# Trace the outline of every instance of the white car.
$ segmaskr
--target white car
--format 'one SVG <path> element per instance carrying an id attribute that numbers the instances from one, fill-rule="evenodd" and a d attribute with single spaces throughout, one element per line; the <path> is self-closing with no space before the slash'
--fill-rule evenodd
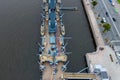
<path id="1" fill-rule="evenodd" d="M 106 19 L 103 17 L 102 19 L 105 24 L 106 20 Z"/>
<path id="2" fill-rule="evenodd" d="M 102 68 L 101 71 L 100 76 L 101 74 L 101 80 L 110 80 L 106 69 L 104 68 Z"/>
<path id="3" fill-rule="evenodd" d="M 112 2 L 111 5 L 114 6 L 115 6 L 114 2 Z"/>

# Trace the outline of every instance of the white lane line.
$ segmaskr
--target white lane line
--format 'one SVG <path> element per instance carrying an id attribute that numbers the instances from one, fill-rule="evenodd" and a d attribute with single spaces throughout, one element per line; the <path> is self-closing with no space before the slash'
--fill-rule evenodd
<path id="1" fill-rule="evenodd" d="M 119 37 L 120 37 L 120 34 L 115 24 L 112 19 L 111 14 L 109 14 L 109 16 L 116 30 Z M 101 0 L 103 4 L 104 5 L 107 12 L 110 13 L 103 0 Z"/>

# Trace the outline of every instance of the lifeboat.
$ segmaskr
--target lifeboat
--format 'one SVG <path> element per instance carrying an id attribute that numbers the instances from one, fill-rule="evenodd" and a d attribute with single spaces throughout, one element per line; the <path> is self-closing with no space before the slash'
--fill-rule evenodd
<path id="1" fill-rule="evenodd" d="M 65 28 L 63 24 L 61 26 L 61 34 L 64 35 L 65 35 Z"/>
<path id="2" fill-rule="evenodd" d="M 41 35 L 43 36 L 45 33 L 45 28 L 43 24 L 41 26 Z"/>

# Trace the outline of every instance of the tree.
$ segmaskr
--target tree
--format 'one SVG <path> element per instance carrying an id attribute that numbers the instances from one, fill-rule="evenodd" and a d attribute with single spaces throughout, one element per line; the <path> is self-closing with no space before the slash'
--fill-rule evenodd
<path id="1" fill-rule="evenodd" d="M 93 9 L 98 3 L 96 0 L 92 0 Z"/>
<path id="2" fill-rule="evenodd" d="M 110 30 L 111 29 L 111 25 L 108 23 L 104 23 L 103 26 L 104 28 L 103 33 L 104 33 Z"/>

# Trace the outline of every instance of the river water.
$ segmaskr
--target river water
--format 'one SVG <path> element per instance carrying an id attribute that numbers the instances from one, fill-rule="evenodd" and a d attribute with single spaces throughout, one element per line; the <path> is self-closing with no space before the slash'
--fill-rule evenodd
<path id="1" fill-rule="evenodd" d="M 39 66 L 37 62 L 38 58 L 36 55 L 38 52 L 38 47 L 36 44 L 36 42 L 40 42 L 40 35 L 39 30 L 41 18 L 40 19 L 41 8 L 42 0 L 0 0 L 0 80 L 39 80 L 41 76 L 41 72 L 39 70 Z M 68 36 L 72 37 L 72 38 L 67 46 L 67 51 L 73 52 L 68 57 L 70 61 L 67 71 L 71 71 L 76 72 L 80 70 L 85 67 L 86 67 L 85 57 L 85 53 L 95 51 L 94 42 L 91 35 L 90 31 L 89 27 L 90 28 L 89 24 L 86 18 L 85 11 L 84 13 L 83 7 L 81 3 L 81 0 L 62 0 L 64 6 L 77 6 L 79 9 L 79 11 L 63 11 L 64 13 L 63 20 L 65 25 L 66 31 L 66 36 Z"/>

